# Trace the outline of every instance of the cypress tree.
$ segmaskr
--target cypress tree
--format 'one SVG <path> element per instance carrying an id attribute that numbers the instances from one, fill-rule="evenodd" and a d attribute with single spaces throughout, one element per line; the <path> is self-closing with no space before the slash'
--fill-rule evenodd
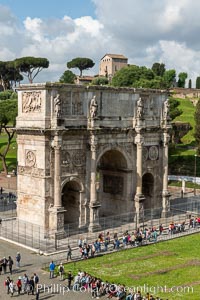
<path id="1" fill-rule="evenodd" d="M 195 122 L 195 129 L 194 136 L 196 140 L 197 150 L 197 154 L 200 155 L 200 101 L 198 101 L 196 107 L 195 116 L 194 114 Z"/>
<path id="2" fill-rule="evenodd" d="M 200 77 L 197 77 L 196 80 L 196 88 L 199 89 L 200 89 Z"/>
<path id="3" fill-rule="evenodd" d="M 189 79 L 188 86 L 189 89 L 193 88 L 192 87 L 192 81 L 193 80 Z"/>

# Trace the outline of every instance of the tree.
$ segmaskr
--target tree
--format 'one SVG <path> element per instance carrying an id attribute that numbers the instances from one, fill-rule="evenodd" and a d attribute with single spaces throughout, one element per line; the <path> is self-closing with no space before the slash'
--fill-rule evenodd
<path id="1" fill-rule="evenodd" d="M 12 100 L 8 99 L 10 100 L 4 100 L 0 101 L 0 134 L 2 134 L 2 132 L 5 132 L 7 136 L 7 141 L 5 146 L 1 148 L 0 153 L 0 157 L 2 161 L 4 171 L 7 176 L 8 172 L 8 168 L 6 162 L 6 156 L 8 152 L 13 138 L 15 133 L 15 127 L 17 112 L 17 100 Z"/>
<path id="2" fill-rule="evenodd" d="M 192 87 L 192 81 L 193 80 L 189 79 L 188 84 L 188 88 L 191 89 Z"/>
<path id="3" fill-rule="evenodd" d="M 154 73 L 156 76 L 161 76 L 161 78 L 164 74 L 165 70 L 165 64 L 156 62 L 152 65 L 152 68 L 151 68 Z"/>
<path id="4" fill-rule="evenodd" d="M 69 69 L 74 68 L 78 68 L 80 71 L 80 75 L 82 78 L 82 71 L 85 70 L 92 68 L 95 64 L 90 58 L 86 58 L 78 57 L 71 60 L 72 61 L 67 62 L 67 66 Z"/>
<path id="5" fill-rule="evenodd" d="M 197 77 L 196 80 L 196 88 L 199 89 L 200 89 L 200 77 Z"/>
<path id="6" fill-rule="evenodd" d="M 169 88 L 175 85 L 176 77 L 176 73 L 175 69 L 169 69 L 171 70 L 166 70 L 164 73 L 163 78 L 166 83 L 167 87 Z"/>
<path id="7" fill-rule="evenodd" d="M 2 61 L 0 61 L 0 83 L 2 86 L 4 91 L 11 88 L 10 87 L 9 81 L 7 77 L 8 73 L 8 71 L 6 67 L 6 62 Z"/>
<path id="8" fill-rule="evenodd" d="M 99 76 L 101 77 L 97 77 L 92 80 L 91 84 L 94 85 L 107 85 L 108 83 L 109 82 L 107 77 Z"/>
<path id="9" fill-rule="evenodd" d="M 14 60 L 14 64 L 16 69 L 25 76 L 27 77 L 30 83 L 33 83 L 34 78 L 38 75 L 38 73 L 42 71 L 44 68 L 48 68 L 49 66 L 49 61 L 45 58 L 27 57 L 23 57 Z"/>
<path id="10" fill-rule="evenodd" d="M 178 75 L 178 79 L 179 77 L 178 82 L 178 87 L 185 88 L 185 82 L 188 76 L 189 75 L 185 72 L 180 72 Z"/>
<path id="11" fill-rule="evenodd" d="M 200 155 L 200 101 L 198 101 L 196 107 L 195 116 L 194 114 L 195 123 L 195 127 L 194 136 L 196 140 L 197 148 L 197 154 Z"/>
<path id="12" fill-rule="evenodd" d="M 16 87 L 16 83 L 21 81 L 23 80 L 23 76 L 19 73 L 19 71 L 15 66 L 15 62 L 13 61 L 9 61 L 7 62 L 6 63 L 6 68 L 8 72 L 7 75 L 6 79 L 9 80 L 10 84 L 10 87 Z"/>
<path id="13" fill-rule="evenodd" d="M 172 97 L 170 97 L 169 100 L 170 108 L 169 115 L 171 120 L 175 119 L 175 118 L 183 113 L 183 111 L 178 108 L 178 107 L 180 103 L 179 101 Z"/>
<path id="14" fill-rule="evenodd" d="M 59 82 L 64 83 L 74 84 L 76 77 L 76 76 L 72 71 L 68 70 L 66 70 L 61 77 L 60 76 Z"/>
<path id="15" fill-rule="evenodd" d="M 114 86 L 131 86 L 135 87 L 135 84 L 137 84 L 139 80 L 153 80 L 155 75 L 154 74 L 152 70 L 145 67 L 144 66 L 140 67 L 135 65 L 131 65 L 131 66 L 124 67 L 115 73 L 115 75 L 113 76 L 111 84 Z"/>

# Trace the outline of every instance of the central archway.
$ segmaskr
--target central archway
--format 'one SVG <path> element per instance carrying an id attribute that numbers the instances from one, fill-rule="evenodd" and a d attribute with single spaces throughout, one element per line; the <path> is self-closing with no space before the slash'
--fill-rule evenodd
<path id="1" fill-rule="evenodd" d="M 79 183 L 77 181 L 73 180 L 72 181 L 68 181 L 64 186 L 62 190 L 62 205 L 66 211 L 65 210 L 64 217 L 64 222 L 65 224 L 74 223 L 79 223 L 80 211 L 80 195 L 81 187 Z"/>
<path id="2" fill-rule="evenodd" d="M 98 199 L 101 205 L 99 213 L 99 217 L 105 217 L 113 215 L 118 215 L 130 211 L 130 203 L 128 197 L 130 194 L 128 182 L 131 182 L 131 172 L 128 167 L 127 159 L 121 151 L 112 149 L 105 152 L 100 158 L 97 165 L 97 181 L 99 182 Z"/>
<path id="3" fill-rule="evenodd" d="M 144 208 L 145 210 L 149 210 L 153 208 L 152 205 L 152 199 L 154 195 L 154 178 L 152 174 L 151 173 L 147 173 L 143 175 L 142 180 L 142 192 L 145 198 L 144 204 Z"/>

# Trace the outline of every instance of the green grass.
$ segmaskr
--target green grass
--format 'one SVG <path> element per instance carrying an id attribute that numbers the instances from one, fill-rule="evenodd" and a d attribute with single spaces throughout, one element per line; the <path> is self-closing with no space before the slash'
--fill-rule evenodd
<path id="1" fill-rule="evenodd" d="M 179 104 L 178 108 L 183 111 L 183 113 L 179 116 L 174 119 L 173 122 L 177 121 L 184 122 L 189 122 L 192 127 L 192 129 L 183 137 L 181 141 L 185 144 L 190 144 L 194 142 L 195 141 L 194 136 L 194 132 L 195 122 L 194 118 L 195 108 L 191 101 L 188 99 L 184 99 L 176 98 L 180 103 L 180 106 Z"/>
<path id="2" fill-rule="evenodd" d="M 8 170 L 11 171 L 14 169 L 16 169 L 17 163 L 17 150 L 16 137 L 14 137 L 11 143 L 9 151 L 7 155 L 6 161 L 8 166 Z M 2 153 L 7 144 L 7 135 L 5 134 L 1 134 L 0 137 L 0 152 Z M 4 170 L 3 169 L 2 165 L 2 161 L 0 159 L 0 171 Z"/>
<path id="3" fill-rule="evenodd" d="M 195 300 L 200 299 L 200 285 L 196 283 L 200 281 L 200 274 L 199 270 L 200 266 L 199 248 L 200 242 L 200 233 L 177 239 L 151 245 L 148 246 L 125 250 L 95 258 L 74 263 L 67 264 L 65 267 L 65 271 L 72 270 L 74 275 L 80 270 L 85 271 L 92 275 L 100 278 L 104 281 L 108 281 L 114 283 L 120 283 L 126 285 L 126 287 L 148 286 L 149 287 L 165 287 L 170 288 L 174 286 L 189 286 L 193 287 L 193 293 L 188 294 L 183 292 L 164 292 L 160 289 L 155 293 L 163 299 L 172 299 Z"/>

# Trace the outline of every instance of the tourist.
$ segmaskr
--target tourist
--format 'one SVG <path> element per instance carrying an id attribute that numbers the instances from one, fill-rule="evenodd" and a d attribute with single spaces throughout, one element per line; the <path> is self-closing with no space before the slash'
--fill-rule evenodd
<path id="1" fill-rule="evenodd" d="M 12 275 L 12 271 L 13 263 L 14 263 L 12 258 L 11 257 L 10 255 L 8 258 L 8 264 L 7 262 L 9 269 L 11 275 Z"/>
<path id="2" fill-rule="evenodd" d="M 67 262 L 69 258 L 71 261 L 72 250 L 69 244 L 68 247 L 67 258 Z"/>
<path id="3" fill-rule="evenodd" d="M 160 236 L 162 233 L 164 228 L 163 228 L 162 224 L 160 224 L 159 229 Z"/>
<path id="4" fill-rule="evenodd" d="M 10 280 L 9 286 L 9 290 L 12 297 L 13 295 L 15 290 L 15 286 L 13 280 Z"/>
<path id="5" fill-rule="evenodd" d="M 1 263 L 3 270 L 3 271 L 5 275 L 7 271 L 7 267 L 8 259 L 7 261 L 6 257 L 4 257 Z"/>
<path id="6" fill-rule="evenodd" d="M 39 283 L 39 277 L 35 272 L 33 275 L 35 285 Z"/>
<path id="7" fill-rule="evenodd" d="M 0 260 L 0 276 L 2 273 L 2 260 Z"/>
<path id="8" fill-rule="evenodd" d="M 22 279 L 22 289 L 23 293 L 24 293 L 28 292 L 29 288 L 29 279 L 26 273 L 25 273 Z"/>
<path id="9" fill-rule="evenodd" d="M 63 262 L 61 262 L 58 268 L 58 271 L 60 276 L 60 280 L 63 280 L 64 272 L 64 267 L 62 263 Z"/>
<path id="10" fill-rule="evenodd" d="M 4 284 L 7 288 L 7 294 L 9 294 L 10 290 L 10 284 L 11 280 L 9 276 L 8 275 L 7 279 L 6 279 Z"/>
<path id="11" fill-rule="evenodd" d="M 28 295 L 29 295 L 30 291 L 32 295 L 34 295 L 34 291 L 35 285 L 34 280 L 34 276 L 32 276 L 29 281 L 29 285 L 28 283 L 29 287 L 29 288 Z"/>
<path id="12" fill-rule="evenodd" d="M 73 279 L 73 277 L 71 271 L 69 271 L 67 277 L 68 283 L 68 287 L 70 291 L 71 288 L 71 283 Z"/>
<path id="13" fill-rule="evenodd" d="M 55 265 L 53 261 L 52 261 L 49 266 L 50 275 L 50 279 L 54 278 L 54 273 L 56 265 Z"/>
<path id="14" fill-rule="evenodd" d="M 17 252 L 16 259 L 16 264 L 17 268 L 21 268 L 20 267 L 21 256 L 19 252 Z"/>
<path id="15" fill-rule="evenodd" d="M 16 283 L 16 285 L 18 290 L 18 294 L 19 296 L 22 290 L 22 279 L 20 275 Z"/>

